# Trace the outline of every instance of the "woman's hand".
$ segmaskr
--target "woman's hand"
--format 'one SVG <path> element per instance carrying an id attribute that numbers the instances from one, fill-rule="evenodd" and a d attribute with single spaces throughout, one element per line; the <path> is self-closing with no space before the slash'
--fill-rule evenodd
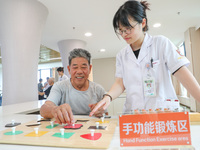
<path id="1" fill-rule="evenodd" d="M 111 100 L 110 97 L 106 96 L 105 96 L 102 100 L 95 105 L 95 108 L 94 106 L 90 114 L 88 115 L 90 116 L 94 115 L 97 116 L 95 115 L 99 113 L 98 112 L 102 111 L 103 113 L 104 111 L 109 105 Z"/>
<path id="2" fill-rule="evenodd" d="M 104 112 L 103 108 L 99 108 L 93 115 L 96 117 L 102 117 Z M 98 103 L 94 104 L 89 104 L 89 106 L 91 110 L 92 111 L 95 107 L 97 104 Z"/>

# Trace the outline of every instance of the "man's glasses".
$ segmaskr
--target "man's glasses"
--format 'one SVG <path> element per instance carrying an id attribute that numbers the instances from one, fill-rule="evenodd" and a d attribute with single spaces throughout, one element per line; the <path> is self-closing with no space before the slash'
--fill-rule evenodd
<path id="1" fill-rule="evenodd" d="M 125 29 L 127 30 L 122 30 L 118 29 L 116 32 L 118 33 L 116 34 L 122 35 L 123 33 L 128 34 L 130 34 L 132 29 L 136 27 L 135 26 L 139 23 L 136 23 L 133 27 L 129 27 Z"/>

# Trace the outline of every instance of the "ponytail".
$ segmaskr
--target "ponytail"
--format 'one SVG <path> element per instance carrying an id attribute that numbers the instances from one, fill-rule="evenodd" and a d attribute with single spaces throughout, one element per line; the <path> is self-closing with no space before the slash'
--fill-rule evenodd
<path id="1" fill-rule="evenodd" d="M 149 6 L 150 4 L 146 1 L 142 1 L 140 2 L 143 7 L 143 10 L 144 14 L 143 12 L 144 17 L 146 20 L 146 25 L 143 29 L 143 31 L 148 31 L 148 22 L 146 12 L 146 10 L 150 10 Z"/>
<path id="2" fill-rule="evenodd" d="M 146 1 L 142 1 L 140 2 L 144 8 L 144 12 L 146 13 L 146 10 L 150 10 L 149 6 L 150 4 Z"/>

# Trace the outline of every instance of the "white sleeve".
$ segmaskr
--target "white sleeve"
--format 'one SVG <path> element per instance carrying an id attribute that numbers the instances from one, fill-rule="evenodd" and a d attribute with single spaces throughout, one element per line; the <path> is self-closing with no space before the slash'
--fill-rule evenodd
<path id="1" fill-rule="evenodd" d="M 63 80 L 67 80 L 68 79 L 67 75 L 64 75 L 63 78 Z"/>
<path id="2" fill-rule="evenodd" d="M 165 43 L 163 43 L 163 47 L 165 48 L 164 51 L 164 56 L 165 62 L 167 66 L 171 73 L 173 73 L 178 69 L 183 66 L 186 66 L 190 64 L 189 60 L 184 56 L 182 56 L 177 52 L 177 48 L 170 40 L 166 38 L 165 41 Z"/>

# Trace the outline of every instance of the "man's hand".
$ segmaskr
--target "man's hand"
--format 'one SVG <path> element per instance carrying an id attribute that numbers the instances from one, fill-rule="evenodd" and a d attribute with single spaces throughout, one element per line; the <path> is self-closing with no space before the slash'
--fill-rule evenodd
<path id="1" fill-rule="evenodd" d="M 99 107 L 97 111 L 95 111 L 94 116 L 97 117 L 102 117 L 104 112 L 104 110 L 101 106 L 100 109 Z M 89 104 L 89 106 L 91 110 L 92 111 L 95 107 L 97 104 L 98 103 L 94 104 Z"/>
<path id="2" fill-rule="evenodd" d="M 59 106 L 54 106 L 51 111 L 51 113 L 58 123 L 60 124 L 64 123 L 64 124 L 68 123 L 69 124 L 73 124 L 74 122 L 73 114 L 71 108 L 69 104 L 63 104 Z"/>

